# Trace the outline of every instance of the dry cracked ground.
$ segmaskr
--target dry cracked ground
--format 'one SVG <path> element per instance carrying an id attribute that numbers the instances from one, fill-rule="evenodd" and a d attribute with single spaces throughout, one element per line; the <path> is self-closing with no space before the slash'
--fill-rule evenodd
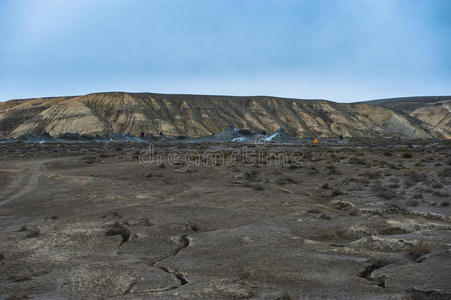
<path id="1" fill-rule="evenodd" d="M 351 142 L 341 145 L 267 146 L 251 146 L 246 149 L 236 144 L 155 144 L 153 156 L 162 160 L 151 164 L 139 163 L 141 144 L 0 144 L 0 299 L 177 299 L 425 299 L 451 299 L 451 210 L 450 205 L 451 147 L 448 141 L 381 140 L 369 142 Z M 224 153 L 224 161 L 202 156 L 206 150 Z M 283 160 L 268 155 L 274 151 L 287 155 Z M 290 159 L 295 151 L 303 154 Z M 256 155 L 255 149 L 263 152 L 263 156 Z"/>

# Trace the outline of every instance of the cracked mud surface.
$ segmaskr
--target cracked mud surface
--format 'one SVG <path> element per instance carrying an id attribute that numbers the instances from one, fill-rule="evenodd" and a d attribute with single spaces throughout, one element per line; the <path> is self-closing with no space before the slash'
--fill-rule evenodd
<path id="1" fill-rule="evenodd" d="M 139 165 L 136 154 L 143 145 L 124 144 L 42 145 L 21 144 L 0 146 L 0 299 L 11 297 L 84 299 L 88 298 L 129 299 L 317 299 L 451 299 L 451 255 L 451 146 L 448 141 L 387 141 L 371 144 L 349 144 L 344 147 L 270 146 L 285 151 L 302 150 L 305 154 L 299 166 L 289 162 L 285 165 L 260 162 L 250 165 L 240 161 L 218 165 L 188 166 L 182 160 L 164 165 Z M 202 144 L 198 145 L 157 145 L 156 150 L 200 151 L 220 149 L 226 152 L 237 145 Z"/>

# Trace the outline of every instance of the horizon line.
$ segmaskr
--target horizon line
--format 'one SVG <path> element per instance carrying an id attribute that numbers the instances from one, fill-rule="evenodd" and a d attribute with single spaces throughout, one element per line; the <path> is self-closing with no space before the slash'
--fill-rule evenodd
<path id="1" fill-rule="evenodd" d="M 84 94 L 72 95 L 41 96 L 37 97 L 23 98 L 15 98 L 3 100 L 0 100 L 0 102 L 19 101 L 23 101 L 36 99 L 51 98 L 69 98 L 80 97 L 98 94 L 118 93 L 129 94 L 151 94 L 173 96 L 195 96 L 218 97 L 230 97 L 241 98 L 264 97 L 284 99 L 294 100 L 317 101 L 326 101 L 338 103 L 358 103 L 375 101 L 382 100 L 398 99 L 419 98 L 447 97 L 451 97 L 451 95 L 419 95 L 397 96 L 393 97 L 372 99 L 358 100 L 347 102 L 336 100 L 331 100 L 323 98 L 302 98 L 286 97 L 270 95 L 241 95 L 219 94 L 206 94 L 184 93 L 171 93 L 149 92 L 140 92 L 118 91 L 102 91 L 98 92 L 92 92 Z"/>

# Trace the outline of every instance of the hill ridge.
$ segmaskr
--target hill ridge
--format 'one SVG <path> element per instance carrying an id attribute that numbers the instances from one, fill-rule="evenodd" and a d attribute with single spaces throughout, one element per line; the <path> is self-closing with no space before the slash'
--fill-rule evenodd
<path id="1" fill-rule="evenodd" d="M 28 133 L 38 133 L 47 132 L 53 135 L 69 132 L 84 134 L 127 133 L 138 136 L 142 134 L 156 134 L 163 132 L 169 135 L 183 135 L 198 136 L 219 133 L 228 126 L 273 132 L 282 127 L 291 135 L 299 137 L 335 137 L 340 135 L 347 136 L 394 136 L 418 138 L 451 138 L 447 129 L 437 128 L 410 115 L 386 107 L 365 102 L 353 103 L 342 103 L 321 99 L 300 99 L 269 96 L 241 96 L 113 92 L 101 92 L 78 96 L 46 97 L 0 102 L 0 138 L 15 137 Z"/>

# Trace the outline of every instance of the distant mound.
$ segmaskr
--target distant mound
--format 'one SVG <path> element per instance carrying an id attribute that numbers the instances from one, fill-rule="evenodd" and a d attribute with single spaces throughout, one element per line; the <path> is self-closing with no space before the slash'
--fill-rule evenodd
<path id="1" fill-rule="evenodd" d="M 367 103 L 382 106 L 391 109 L 409 114 L 414 111 L 425 106 L 430 104 L 447 100 L 451 100 L 451 96 L 422 96 L 418 97 L 409 97 L 393 98 L 374 100 L 362 102 L 360 103 Z"/>
<path id="2" fill-rule="evenodd" d="M 385 107 L 393 110 L 397 112 L 406 114 L 419 120 L 431 126 L 442 134 L 444 138 L 451 138 L 451 114 L 450 110 L 451 104 L 451 96 L 425 96 L 421 97 L 412 97 L 396 98 L 384 99 L 362 102 Z"/>
<path id="3" fill-rule="evenodd" d="M 451 99 L 443 101 L 436 102 L 429 104 L 417 109 L 410 113 L 410 115 L 415 117 L 422 121 L 431 125 L 448 133 L 451 133 Z M 451 138 L 451 134 L 448 134 L 448 138 Z"/>
<path id="4" fill-rule="evenodd" d="M 278 132 L 282 137 L 285 133 L 291 137 L 306 138 L 318 137 L 322 138 L 343 136 L 348 137 L 398 137 L 421 138 L 449 138 L 447 127 L 439 128 L 414 116 L 382 106 L 365 103 L 346 104 L 323 100 L 305 100 L 270 97 L 247 97 L 192 95 L 166 95 L 162 94 L 109 92 L 70 97 L 40 98 L 21 100 L 13 100 L 0 103 L 0 138 L 18 137 L 25 134 L 42 134 L 47 131 L 53 137 L 69 132 L 84 135 L 126 134 L 137 137 L 166 135 L 171 136 L 190 136 L 197 137 L 222 133 L 225 139 L 226 135 L 236 135 L 235 138 L 245 138 L 245 132 L 235 132 L 227 127 L 240 128 L 247 128 L 258 133 L 267 132 L 275 132 L 280 128 L 284 128 L 285 132 Z M 221 139 L 221 135 L 214 138 Z M 276 135 L 274 139 L 281 138 Z"/>

